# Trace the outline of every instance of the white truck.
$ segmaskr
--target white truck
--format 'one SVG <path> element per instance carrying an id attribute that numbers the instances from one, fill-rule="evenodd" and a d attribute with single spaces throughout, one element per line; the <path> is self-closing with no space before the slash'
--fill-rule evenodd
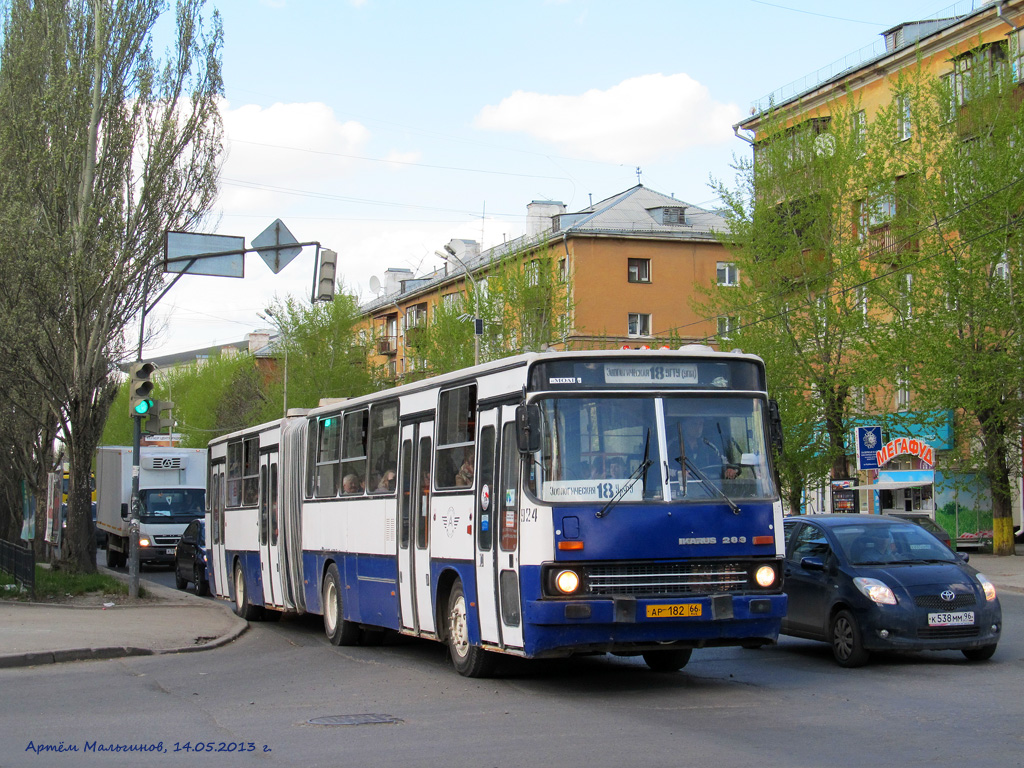
<path id="1" fill-rule="evenodd" d="M 187 524 L 205 514 L 207 450 L 143 446 L 140 452 L 139 484 L 140 514 L 139 561 L 173 563 L 175 548 Z M 108 567 L 125 567 L 129 554 L 129 525 L 132 485 L 132 448 L 125 446 L 102 446 L 97 449 L 96 472 L 97 528 L 106 534 L 106 560 Z"/>

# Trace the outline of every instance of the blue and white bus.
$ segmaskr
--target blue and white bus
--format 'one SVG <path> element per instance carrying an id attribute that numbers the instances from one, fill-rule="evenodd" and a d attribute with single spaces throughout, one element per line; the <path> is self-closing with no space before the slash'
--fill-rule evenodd
<path id="1" fill-rule="evenodd" d="M 764 365 L 756 356 L 690 345 L 679 349 L 528 353 L 321 407 L 213 440 L 209 447 L 208 541 L 212 590 L 248 619 L 270 611 L 320 614 L 333 644 L 378 643 L 385 630 L 447 642 L 455 668 L 468 677 L 489 675 L 501 653 L 537 659 L 591 652 L 641 656 L 655 670 L 679 670 L 696 647 L 773 644 L 787 605 L 781 588 L 783 551 L 782 507 L 771 468 L 770 447 L 780 431 L 766 388 Z"/>

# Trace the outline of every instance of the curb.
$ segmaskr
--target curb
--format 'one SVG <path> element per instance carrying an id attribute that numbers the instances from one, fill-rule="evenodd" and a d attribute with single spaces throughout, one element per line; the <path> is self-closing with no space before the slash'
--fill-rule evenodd
<path id="1" fill-rule="evenodd" d="M 155 649 L 130 646 L 117 646 L 71 649 L 10 654 L 0 654 L 0 668 L 17 668 L 76 661 L 107 660 L 132 657 L 190 653 L 215 649 L 233 642 L 250 627 L 247 621 L 239 619 L 232 630 L 221 636 L 205 643 L 166 649 Z"/>

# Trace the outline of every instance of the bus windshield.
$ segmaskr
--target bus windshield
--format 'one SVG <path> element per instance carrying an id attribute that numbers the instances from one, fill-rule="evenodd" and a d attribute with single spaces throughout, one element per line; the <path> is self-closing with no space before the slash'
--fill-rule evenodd
<path id="1" fill-rule="evenodd" d="M 729 397 L 700 395 L 656 396 L 607 396 L 555 397 L 538 400 L 541 411 L 542 449 L 535 455 L 528 481 L 530 489 L 540 500 L 555 502 L 606 502 L 620 492 L 622 502 L 705 501 L 725 496 L 731 499 L 771 498 L 775 491 L 768 467 L 763 400 L 747 396 Z M 640 469 L 645 460 L 651 462 L 645 472 Z"/>

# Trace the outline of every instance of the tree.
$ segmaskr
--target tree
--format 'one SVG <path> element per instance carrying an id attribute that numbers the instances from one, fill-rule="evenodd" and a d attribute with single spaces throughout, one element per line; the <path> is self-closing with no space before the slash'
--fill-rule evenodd
<path id="1" fill-rule="evenodd" d="M 894 302 L 913 285 L 913 311 L 906 296 L 908 319 L 892 337 L 891 353 L 905 359 L 913 376 L 913 403 L 916 410 L 947 409 L 957 411 L 957 463 L 963 472 L 979 474 L 989 482 L 993 507 L 995 554 L 1013 554 L 1012 488 L 1021 475 L 1022 424 L 1024 420 L 1024 325 L 1024 299 L 1020 287 L 1024 272 L 1024 106 L 1003 45 L 981 46 L 954 58 L 954 76 L 945 80 L 919 75 L 906 78 L 899 88 L 914 117 L 911 140 L 892 146 L 887 159 L 891 174 L 909 188 L 905 200 L 919 232 L 917 258 L 890 287 Z M 901 117 L 891 109 L 880 118 L 892 128 Z"/>
<path id="2" fill-rule="evenodd" d="M 484 333 L 481 342 L 480 363 L 530 351 L 539 351 L 546 345 L 561 343 L 567 334 L 571 323 L 571 282 L 558 270 L 558 261 L 549 243 L 542 242 L 523 247 L 513 248 L 497 256 L 492 264 L 463 286 L 465 293 L 436 307 L 429 325 L 415 331 L 411 342 L 407 331 L 406 343 L 415 351 L 422 373 L 438 374 L 473 365 L 473 319 L 478 313 L 483 320 Z"/>
<path id="3" fill-rule="evenodd" d="M 33 308 L 38 328 L 26 341 L 25 375 L 45 396 L 71 465 L 71 488 L 64 565 L 86 571 L 95 569 L 88 480 L 92 457 L 118 384 L 112 375 L 116 362 L 125 357 L 124 332 L 159 287 L 162 234 L 166 230 L 196 229 L 215 198 L 223 136 L 217 102 L 222 93 L 220 54 L 223 39 L 219 17 L 214 11 L 209 33 L 203 27 L 202 0 L 179 0 L 173 50 L 164 64 L 152 56 L 152 33 L 164 4 L 158 0 L 13 0 L 8 4 L 0 64 L 0 217 L 19 234 L 17 251 L 7 242 L 0 246 L 0 257 L 25 291 L 20 298 Z"/>
<path id="4" fill-rule="evenodd" d="M 880 201 L 870 199 L 864 191 L 872 187 L 872 166 L 865 162 L 870 136 L 864 131 L 858 107 L 848 98 L 827 105 L 819 114 L 796 125 L 779 113 L 767 115 L 754 148 L 754 158 L 736 161 L 737 187 L 716 183 L 729 229 L 721 238 L 734 257 L 740 278 L 737 287 L 706 288 L 699 302 L 700 310 L 723 319 L 719 341 L 760 355 L 766 362 L 770 385 L 780 404 L 787 439 L 778 466 L 791 509 L 798 510 L 804 490 L 826 479 L 848 479 L 847 436 L 865 404 L 862 396 L 879 380 L 870 345 L 874 316 L 865 310 L 873 266 L 863 258 L 866 218 L 880 215 Z"/>

